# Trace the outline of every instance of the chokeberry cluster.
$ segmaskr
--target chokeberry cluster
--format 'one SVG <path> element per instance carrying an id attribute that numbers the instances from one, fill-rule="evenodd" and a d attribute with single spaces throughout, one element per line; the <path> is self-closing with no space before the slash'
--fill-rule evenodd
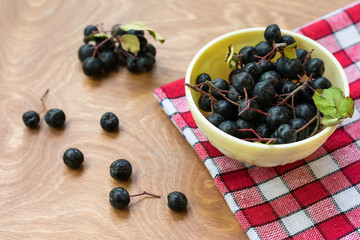
<path id="1" fill-rule="evenodd" d="M 266 27 L 264 34 L 264 40 L 253 46 L 245 46 L 235 55 L 231 46 L 228 51 L 227 61 L 232 70 L 227 80 L 220 78 L 212 78 L 208 73 L 202 73 L 196 77 L 196 85 L 187 84 L 187 86 L 201 93 L 197 103 L 201 110 L 208 113 L 206 119 L 223 131 L 235 137 L 249 141 L 282 144 L 300 141 L 316 133 L 319 127 L 320 114 L 312 98 L 316 89 L 326 89 L 332 87 L 332 83 L 322 75 L 325 71 L 324 62 L 320 59 L 311 57 L 312 50 L 297 48 L 297 41 L 291 36 L 282 34 L 278 25 L 273 24 Z"/>
<path id="2" fill-rule="evenodd" d="M 128 29 L 129 27 L 135 25 L 125 25 L 115 24 L 110 31 L 105 31 L 94 25 L 89 25 L 84 28 L 84 40 L 85 44 L 80 47 L 78 51 L 78 57 L 82 64 L 82 68 L 85 75 L 92 77 L 97 77 L 107 72 L 115 70 L 121 65 L 125 65 L 126 69 L 133 73 L 146 72 L 150 71 L 155 63 L 156 49 L 146 38 L 144 30 Z M 148 27 L 141 23 L 137 22 L 136 29 L 144 29 L 152 33 L 157 37 L 160 36 L 160 39 L 154 38 L 162 42 L 164 42 L 163 38 L 158 34 L 148 28 Z"/>

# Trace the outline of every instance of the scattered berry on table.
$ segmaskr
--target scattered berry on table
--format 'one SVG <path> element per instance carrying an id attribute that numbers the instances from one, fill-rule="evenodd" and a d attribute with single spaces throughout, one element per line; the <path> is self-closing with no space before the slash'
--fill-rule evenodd
<path id="1" fill-rule="evenodd" d="M 109 201 L 112 207 L 113 206 L 115 208 L 122 209 L 126 207 L 130 202 L 130 196 L 127 190 L 121 187 L 117 187 L 113 189 L 112 189 L 109 194 Z"/>
<path id="2" fill-rule="evenodd" d="M 169 193 L 167 197 L 168 203 L 168 207 L 172 210 L 176 211 L 180 211 L 184 210 L 187 206 L 188 201 L 184 193 L 176 191 Z"/>
<path id="3" fill-rule="evenodd" d="M 113 113 L 111 112 L 107 112 L 102 115 L 100 122 L 101 127 L 106 131 L 111 132 L 113 132 L 117 130 L 119 126 L 119 120 L 117 116 Z"/>
<path id="4" fill-rule="evenodd" d="M 69 148 L 64 152 L 63 159 L 65 165 L 72 169 L 76 169 L 79 168 L 84 161 L 84 156 L 82 152 L 79 149 L 75 148 Z"/>
<path id="5" fill-rule="evenodd" d="M 23 121 L 26 126 L 33 129 L 38 127 L 38 125 L 40 121 L 40 117 L 38 113 L 34 111 L 30 110 L 30 111 L 25 112 L 22 116 Z"/>
<path id="6" fill-rule="evenodd" d="M 45 117 L 45 122 L 50 126 L 54 128 L 60 128 L 63 126 L 66 119 L 65 113 L 62 110 L 55 108 L 47 111 Z"/>
<path id="7" fill-rule="evenodd" d="M 110 165 L 110 176 L 117 180 L 125 180 L 129 178 L 131 176 L 132 172 L 132 166 L 128 160 L 124 159 L 119 159 L 115 161 Z"/>

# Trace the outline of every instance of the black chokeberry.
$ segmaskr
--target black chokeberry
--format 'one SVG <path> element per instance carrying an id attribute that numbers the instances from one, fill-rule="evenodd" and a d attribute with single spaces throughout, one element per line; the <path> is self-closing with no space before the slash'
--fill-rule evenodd
<path id="1" fill-rule="evenodd" d="M 317 112 L 317 108 L 313 105 L 309 103 L 301 103 L 296 107 L 295 112 L 297 118 L 302 118 L 306 121 L 308 122 L 309 121 L 316 116 Z"/>
<path id="2" fill-rule="evenodd" d="M 196 84 L 201 84 L 207 81 L 211 81 L 211 78 L 209 74 L 205 73 L 202 73 L 198 75 L 196 79 Z M 209 90 L 209 86 L 207 84 L 203 84 L 205 85 L 202 85 L 200 89 L 206 92 L 210 91 Z"/>
<path id="3" fill-rule="evenodd" d="M 119 36 L 120 36 L 126 33 L 127 32 L 119 27 L 122 25 L 118 24 L 116 24 L 112 27 L 111 32 L 112 36 L 113 35 L 115 34 Z"/>
<path id="4" fill-rule="evenodd" d="M 79 168 L 84 161 L 84 156 L 82 152 L 79 149 L 75 148 L 69 148 L 64 152 L 63 159 L 65 165 L 72 169 L 76 169 Z"/>
<path id="5" fill-rule="evenodd" d="M 78 57 L 81 62 L 82 62 L 87 58 L 92 56 L 94 51 L 94 46 L 90 44 L 85 44 L 81 46 L 78 51 Z"/>
<path id="6" fill-rule="evenodd" d="M 213 109 L 215 113 L 219 113 L 227 119 L 231 119 L 236 118 L 237 114 L 236 113 L 236 106 L 227 100 L 223 99 L 220 99 L 216 101 L 213 106 Z"/>
<path id="7" fill-rule="evenodd" d="M 269 126 L 265 123 L 264 122 L 262 123 L 261 124 L 257 126 L 256 131 L 259 136 L 263 138 L 270 138 L 270 137 L 273 132 Z"/>
<path id="8" fill-rule="evenodd" d="M 117 116 L 113 113 L 111 112 L 107 112 L 102 115 L 100 122 L 101 127 L 106 131 L 111 132 L 113 132 L 117 130 L 119 126 L 119 120 Z"/>
<path id="9" fill-rule="evenodd" d="M 295 142 L 297 137 L 295 129 L 289 124 L 281 124 L 275 131 L 272 136 L 276 139 L 276 143 L 279 144 L 283 144 Z"/>
<path id="10" fill-rule="evenodd" d="M 137 61 L 137 67 L 139 71 L 144 72 L 149 72 L 152 68 L 155 63 L 155 59 L 153 55 L 149 54 L 144 54 L 146 55 L 139 55 Z"/>
<path id="11" fill-rule="evenodd" d="M 140 36 L 144 36 L 144 32 L 145 33 L 143 30 L 139 30 L 131 29 L 127 31 L 127 34 L 130 34 Z"/>
<path id="12" fill-rule="evenodd" d="M 225 121 L 225 118 L 219 113 L 215 113 L 208 115 L 206 118 L 210 123 L 217 127 L 219 126 L 221 122 Z"/>
<path id="13" fill-rule="evenodd" d="M 102 74 L 103 70 L 103 63 L 99 58 L 91 57 L 87 57 L 83 62 L 82 67 L 84 74 L 90 77 L 96 77 Z"/>
<path id="14" fill-rule="evenodd" d="M 241 94 L 235 89 L 233 85 L 230 85 L 228 91 L 230 91 L 226 93 L 226 97 L 231 100 L 235 102 L 238 102 L 240 100 L 241 96 Z"/>
<path id="15" fill-rule="evenodd" d="M 98 26 L 93 25 L 89 25 L 85 27 L 84 31 L 84 35 L 85 37 L 90 35 L 99 31 L 97 27 Z"/>
<path id="16" fill-rule="evenodd" d="M 26 112 L 22 115 L 22 119 L 24 123 L 27 127 L 32 128 L 32 129 L 37 128 L 38 125 L 40 120 L 40 117 L 38 113 L 34 111 L 31 110 Z"/>
<path id="17" fill-rule="evenodd" d="M 251 120 L 256 120 L 260 117 L 260 113 L 257 111 L 251 110 L 254 109 L 260 110 L 260 108 L 259 104 L 255 101 L 254 100 L 250 102 L 249 107 L 253 109 L 248 109 L 244 110 L 246 106 L 247 102 L 245 102 L 245 99 L 244 99 L 239 102 L 238 111 L 239 115 L 240 113 L 242 114 L 238 116 L 242 118 L 242 119 Z"/>
<path id="18" fill-rule="evenodd" d="M 278 25 L 276 24 L 272 24 L 267 26 L 264 32 L 264 37 L 266 41 L 272 44 L 274 40 L 276 43 L 279 42 L 281 39 L 281 31 Z"/>
<path id="19" fill-rule="evenodd" d="M 321 77 L 323 74 L 325 70 L 324 64 L 323 60 L 322 60 L 318 58 L 313 58 L 308 61 L 306 65 L 306 72 L 309 77 L 310 75 L 314 78 Z"/>
<path id="20" fill-rule="evenodd" d="M 142 36 L 137 36 L 137 37 L 139 41 L 139 45 L 140 49 L 139 48 L 139 53 L 146 53 L 147 51 L 148 42 L 146 38 Z"/>
<path id="21" fill-rule="evenodd" d="M 226 120 L 222 122 L 221 122 L 218 127 L 219 129 L 228 134 L 232 136 L 237 137 L 238 135 L 238 130 L 234 121 L 230 120 Z"/>
<path id="22" fill-rule="evenodd" d="M 211 110 L 211 100 L 209 96 L 205 95 L 202 94 L 199 98 L 198 101 L 198 105 L 200 109 L 206 112 L 210 112 Z"/>
<path id="23" fill-rule="evenodd" d="M 255 47 L 258 53 L 258 57 L 259 56 L 263 57 L 270 53 L 273 49 L 273 48 L 272 44 L 266 41 L 260 41 Z"/>
<path id="24" fill-rule="evenodd" d="M 147 51 L 145 52 L 152 54 L 155 58 L 156 54 L 156 48 L 150 43 L 148 43 L 147 46 Z"/>
<path id="25" fill-rule="evenodd" d="M 282 43 L 286 43 L 287 46 L 291 45 L 297 42 L 295 41 L 297 40 L 293 39 L 295 38 L 289 35 L 282 35 L 280 39 L 281 44 Z"/>
<path id="26" fill-rule="evenodd" d="M 229 89 L 229 85 L 227 81 L 221 78 L 217 78 L 212 81 L 213 85 L 219 90 L 227 90 Z M 219 99 L 223 97 L 213 88 L 212 87 L 211 92 L 212 96 L 217 99 Z"/>
<path id="27" fill-rule="evenodd" d="M 289 121 L 289 124 L 296 130 L 300 129 L 302 127 L 307 123 L 304 119 L 300 118 L 294 118 Z M 297 140 L 295 141 L 299 141 L 304 139 L 308 137 L 309 135 L 310 128 L 309 127 L 305 127 L 304 129 L 298 132 L 297 133 Z"/>
<path id="28" fill-rule="evenodd" d="M 125 208 L 130 202 L 130 196 L 127 190 L 121 187 L 117 187 L 113 189 L 112 189 L 109 194 L 109 201 L 112 207 L 116 208 L 121 209 Z"/>
<path id="29" fill-rule="evenodd" d="M 295 58 L 293 59 L 287 59 L 284 61 L 282 69 L 283 69 L 283 73 L 284 77 L 291 79 L 298 79 L 300 74 L 301 77 L 303 74 L 303 65 L 299 59 Z"/>
<path id="30" fill-rule="evenodd" d="M 63 125 L 66 119 L 65 113 L 62 110 L 58 109 L 54 108 L 56 109 L 52 109 L 48 110 L 46 114 L 45 115 L 45 122 L 50 126 L 54 128 L 61 128 Z"/>
<path id="31" fill-rule="evenodd" d="M 266 81 L 256 83 L 253 90 L 253 95 L 254 97 L 257 96 L 256 101 L 261 104 L 264 105 L 268 105 L 272 103 L 274 99 L 275 95 L 276 92 L 274 87 L 271 83 Z"/>
<path id="32" fill-rule="evenodd" d="M 311 59 L 311 55 L 309 55 L 308 54 L 308 51 L 304 49 L 296 49 L 295 52 L 296 50 L 296 55 L 297 59 L 298 59 L 303 63 L 305 59 L 305 57 L 308 55 L 308 61 L 309 60 Z"/>
<path id="33" fill-rule="evenodd" d="M 124 159 L 119 159 L 115 161 L 110 165 L 110 176 L 117 180 L 125 180 L 129 178 L 131 176 L 132 172 L 132 166 L 128 160 Z"/>
<path id="34" fill-rule="evenodd" d="M 105 70 L 109 70 L 108 71 L 116 69 L 116 68 L 118 65 L 119 60 L 118 55 L 116 52 L 109 50 L 101 53 L 101 57 L 100 58 L 103 64 Z"/>
<path id="35" fill-rule="evenodd" d="M 239 50 L 239 55 L 242 55 L 242 60 L 244 64 L 251 62 L 256 62 L 254 61 L 260 60 L 255 56 L 259 54 L 258 53 L 255 47 L 251 46 L 246 46 Z"/>
<path id="36" fill-rule="evenodd" d="M 243 96 L 245 95 L 244 88 L 248 94 L 253 90 L 255 83 L 255 82 L 251 74 L 246 72 L 242 72 L 237 74 L 233 77 L 233 79 L 232 84 L 236 91 L 242 95 Z"/>
<path id="37" fill-rule="evenodd" d="M 277 129 L 281 124 L 285 124 L 289 121 L 290 117 L 289 118 L 288 111 L 282 106 L 274 106 L 270 108 L 267 113 L 270 115 L 266 116 L 266 122 L 269 127 L 273 130 Z"/>
<path id="38" fill-rule="evenodd" d="M 259 63 L 259 66 L 263 73 L 269 71 L 275 70 L 275 64 L 272 62 L 265 59 L 266 60 L 264 60 Z"/>
<path id="39" fill-rule="evenodd" d="M 242 131 L 238 131 L 238 137 L 242 139 L 247 138 L 251 138 L 255 137 L 254 133 L 249 129 L 255 129 L 255 124 L 253 121 L 247 120 L 245 120 L 240 118 L 238 119 L 237 119 L 235 123 L 238 130 L 244 130 Z"/>
<path id="40" fill-rule="evenodd" d="M 168 206 L 171 210 L 176 211 L 180 211 L 184 210 L 187 206 L 188 201 L 184 193 L 176 191 L 169 193 L 167 197 L 168 202 Z"/>
<path id="41" fill-rule="evenodd" d="M 128 70 L 133 73 L 138 73 L 139 71 L 137 64 L 137 58 L 135 56 L 131 56 L 126 59 L 125 65 L 127 69 Z"/>
<path id="42" fill-rule="evenodd" d="M 259 82 L 264 81 L 270 82 L 274 87 L 277 92 L 280 91 L 280 90 L 283 85 L 283 81 L 280 75 L 275 71 L 269 71 L 262 74 L 259 79 Z"/>
<path id="43" fill-rule="evenodd" d="M 259 78 L 262 74 L 263 73 L 259 65 L 255 62 L 250 62 L 245 65 L 243 69 L 243 72 L 246 72 L 250 74 L 253 78 L 255 82 L 257 82 Z"/>
<path id="44" fill-rule="evenodd" d="M 316 90 L 317 89 L 327 89 L 333 86 L 332 85 L 332 84 L 327 78 L 323 77 L 319 77 L 315 79 L 314 79 L 311 84 L 311 87 Z"/>

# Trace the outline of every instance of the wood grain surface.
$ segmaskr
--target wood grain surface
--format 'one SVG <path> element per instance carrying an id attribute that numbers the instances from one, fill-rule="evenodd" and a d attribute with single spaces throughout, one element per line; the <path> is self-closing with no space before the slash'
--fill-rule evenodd
<path id="1" fill-rule="evenodd" d="M 153 0 L 90 0 L 86 1 L 54 0 L 0 0 L 0 182 L 0 239 L 10 240 L 15 239 L 247 239 L 246 235 L 231 212 L 215 185 L 208 171 L 190 146 L 165 114 L 152 94 L 153 89 L 180 78 L 184 77 L 188 64 L 197 51 L 210 40 L 227 32 L 248 27 L 262 27 L 275 22 L 285 29 L 294 29 L 352 2 L 348 0 L 293 0 L 289 1 L 247 0 L 236 1 L 224 0 Z M 135 20 L 141 20 L 162 34 L 167 39 L 163 45 L 147 38 L 157 48 L 156 65 L 150 73 L 134 75 L 123 68 L 100 79 L 90 79 L 83 74 L 77 55 L 78 48 L 82 45 L 83 30 L 86 25 L 103 23 L 104 29 L 110 29 L 116 23 L 127 23 Z M 45 124 L 43 112 L 39 130 L 31 130 L 24 126 L 21 117 L 26 110 L 41 111 L 40 98 L 46 89 L 50 89 L 45 104 L 47 109 L 60 107 L 67 116 L 65 128 L 60 130 L 52 129 Z M 148 197 L 134 197 L 126 210 L 116 210 L 110 206 L 108 195 L 111 189 L 118 186 L 125 187 L 132 194 L 148 191 L 160 195 L 160 199 Z M 133 175 L 129 181 L 116 181 L 109 176 L 109 165 L 118 158 L 127 158 L 133 166 Z M 62 157 L 65 150 L 71 147 L 79 148 L 85 154 L 85 162 L 80 170 L 70 170 L 63 164 Z M 167 194 L 173 190 L 183 191 L 190 201 L 186 212 L 180 213 L 172 212 L 167 206 Z M 120 131 L 115 134 L 105 133 L 99 125 L 101 115 L 108 111 L 114 112 L 120 118 Z"/>

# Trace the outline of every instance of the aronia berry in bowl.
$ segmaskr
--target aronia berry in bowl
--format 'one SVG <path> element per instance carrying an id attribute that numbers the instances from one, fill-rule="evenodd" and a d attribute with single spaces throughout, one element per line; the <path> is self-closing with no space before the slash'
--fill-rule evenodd
<path id="1" fill-rule="evenodd" d="M 328 107 L 324 111 L 317 106 L 335 95 L 348 103 L 349 113 L 343 114 L 343 118 L 351 116 L 351 99 L 349 99 L 349 86 L 343 68 L 332 54 L 318 43 L 300 34 L 278 28 L 275 23 L 265 28 L 249 28 L 228 33 L 217 38 L 205 45 L 193 58 L 187 70 L 185 80 L 185 91 L 188 104 L 193 117 L 197 125 L 213 146 L 229 157 L 253 165 L 268 167 L 286 164 L 305 158 L 317 150 L 329 137 L 336 129 L 341 120 L 328 115 Z M 315 99 L 315 95 L 320 99 L 317 103 Z"/>

